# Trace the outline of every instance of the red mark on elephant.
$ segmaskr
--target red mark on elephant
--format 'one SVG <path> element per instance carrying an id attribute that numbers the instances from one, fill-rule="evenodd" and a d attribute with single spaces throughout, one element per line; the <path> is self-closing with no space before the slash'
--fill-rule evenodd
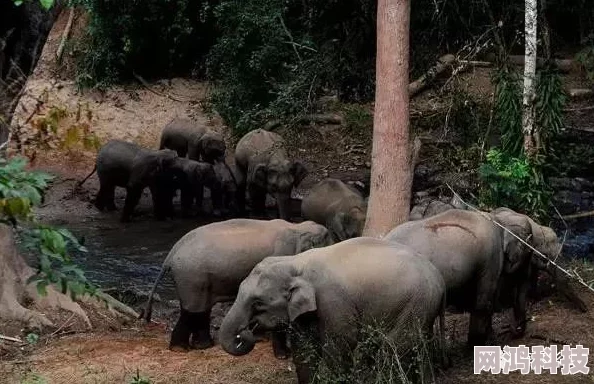
<path id="1" fill-rule="evenodd" d="M 477 238 L 475 234 L 469 229 L 457 223 L 437 222 L 439 223 L 427 224 L 424 226 L 434 232 L 438 232 L 436 231 L 440 228 L 447 227 L 456 227 L 461 229 L 467 232 L 472 236 L 475 238 Z"/>

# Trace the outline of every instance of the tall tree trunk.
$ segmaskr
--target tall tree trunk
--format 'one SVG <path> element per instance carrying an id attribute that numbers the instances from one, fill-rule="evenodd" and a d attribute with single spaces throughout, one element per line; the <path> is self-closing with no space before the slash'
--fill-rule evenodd
<path id="1" fill-rule="evenodd" d="M 534 156 L 537 150 L 535 136 L 537 133 L 535 127 L 535 123 L 536 73 L 537 51 L 537 0 L 525 0 L 525 55 L 524 78 L 523 103 L 523 123 L 522 123 L 524 139 L 524 151 L 528 157 Z"/>
<path id="2" fill-rule="evenodd" d="M 364 236 L 380 237 L 384 235 L 395 226 L 408 220 L 409 213 L 412 182 L 411 161 L 409 137 L 409 94 L 408 90 L 409 72 L 409 44 L 410 0 L 378 0 L 377 27 L 376 85 L 370 196 L 365 227 L 363 232 Z"/>

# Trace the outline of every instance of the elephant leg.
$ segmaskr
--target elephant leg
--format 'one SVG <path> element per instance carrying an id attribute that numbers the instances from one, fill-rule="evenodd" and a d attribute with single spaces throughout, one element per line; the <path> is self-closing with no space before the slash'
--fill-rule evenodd
<path id="1" fill-rule="evenodd" d="M 203 185 L 199 185 L 195 187 L 193 198 L 195 199 L 196 205 L 199 213 L 205 213 L 204 208 L 203 210 L 204 191 L 204 187 Z"/>
<path id="2" fill-rule="evenodd" d="M 531 282 L 527 279 L 521 283 L 517 290 L 515 294 L 514 309 L 514 327 L 513 331 L 515 337 L 520 337 L 524 335 L 526 328 L 527 317 L 526 310 L 527 297 Z"/>
<path id="3" fill-rule="evenodd" d="M 253 214 L 257 217 L 261 217 L 266 218 L 266 209 L 265 205 L 266 199 L 266 191 L 263 191 L 258 188 L 250 188 L 250 197 L 252 209 Z"/>
<path id="4" fill-rule="evenodd" d="M 154 187 L 150 187 L 151 196 L 153 204 L 153 209 L 154 215 L 157 220 L 165 220 L 170 214 L 169 204 L 172 204 L 170 194 L 165 189 L 160 188 Z M 167 200 L 169 197 L 169 203 Z"/>
<path id="5" fill-rule="evenodd" d="M 286 332 L 282 331 L 272 332 L 272 344 L 274 356 L 278 359 L 287 359 L 289 355 L 289 350 L 287 344 L 287 336 Z"/>
<path id="6" fill-rule="evenodd" d="M 134 187 L 136 188 L 127 188 L 127 192 L 126 196 L 125 203 L 121 218 L 123 222 L 129 221 L 132 214 L 141 197 L 142 192 L 142 188 Z"/>
<path id="7" fill-rule="evenodd" d="M 169 349 L 176 351 L 187 351 L 190 347 L 190 339 L 192 327 L 193 314 L 181 308 L 180 316 L 172 332 L 170 340 Z"/>
<path id="8" fill-rule="evenodd" d="M 105 210 L 112 211 L 116 210 L 115 201 L 114 203 L 115 197 L 115 185 L 105 182 L 100 182 L 100 188 L 95 201 L 95 206 L 101 211 Z"/>
<path id="9" fill-rule="evenodd" d="M 235 196 L 237 208 L 237 213 L 239 217 L 244 217 L 246 214 L 246 184 L 244 183 L 240 183 L 237 185 L 236 196 Z"/>
<path id="10" fill-rule="evenodd" d="M 210 323 L 211 309 L 203 312 L 197 313 L 192 313 L 191 332 L 191 347 L 197 349 L 206 349 L 212 347 L 214 343 L 210 333 Z"/>
<path id="11" fill-rule="evenodd" d="M 192 189 L 187 187 L 185 187 L 181 189 L 181 199 L 182 215 L 185 217 L 190 217 L 192 214 L 192 208 L 194 197 L 194 195 Z"/>

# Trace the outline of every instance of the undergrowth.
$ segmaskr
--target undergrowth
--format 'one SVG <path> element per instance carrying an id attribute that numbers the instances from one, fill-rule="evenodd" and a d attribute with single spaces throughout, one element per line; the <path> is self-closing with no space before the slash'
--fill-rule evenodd
<path id="1" fill-rule="evenodd" d="M 313 366 L 312 377 L 312 383 L 319 384 L 351 383 L 370 384 L 421 384 L 434 382 L 434 368 L 433 359 L 439 351 L 433 340 L 428 340 L 422 333 L 419 326 L 407 336 L 402 335 L 397 341 L 389 335 L 391 330 L 387 327 L 385 322 L 375 321 L 369 321 L 361 324 L 354 343 L 349 342 L 338 336 L 333 336 L 322 345 L 310 335 L 303 333 L 299 334 L 302 343 L 300 350 L 295 352 L 300 358 L 310 362 Z"/>

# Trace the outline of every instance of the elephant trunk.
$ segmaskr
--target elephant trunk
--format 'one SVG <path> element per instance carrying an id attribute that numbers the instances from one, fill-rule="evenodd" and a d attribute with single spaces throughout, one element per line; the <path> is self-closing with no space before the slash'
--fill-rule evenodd
<path id="1" fill-rule="evenodd" d="M 290 211 L 291 201 L 290 197 L 290 193 L 276 193 L 275 196 L 277 203 L 280 218 L 284 220 L 289 221 L 291 217 Z"/>
<path id="2" fill-rule="evenodd" d="M 228 353 L 235 356 L 242 356 L 252 351 L 255 345 L 255 338 L 252 331 L 248 330 L 249 316 L 244 313 L 248 313 L 236 303 L 234 303 L 229 312 L 224 318 L 219 331 L 219 341 L 223 349 Z"/>

